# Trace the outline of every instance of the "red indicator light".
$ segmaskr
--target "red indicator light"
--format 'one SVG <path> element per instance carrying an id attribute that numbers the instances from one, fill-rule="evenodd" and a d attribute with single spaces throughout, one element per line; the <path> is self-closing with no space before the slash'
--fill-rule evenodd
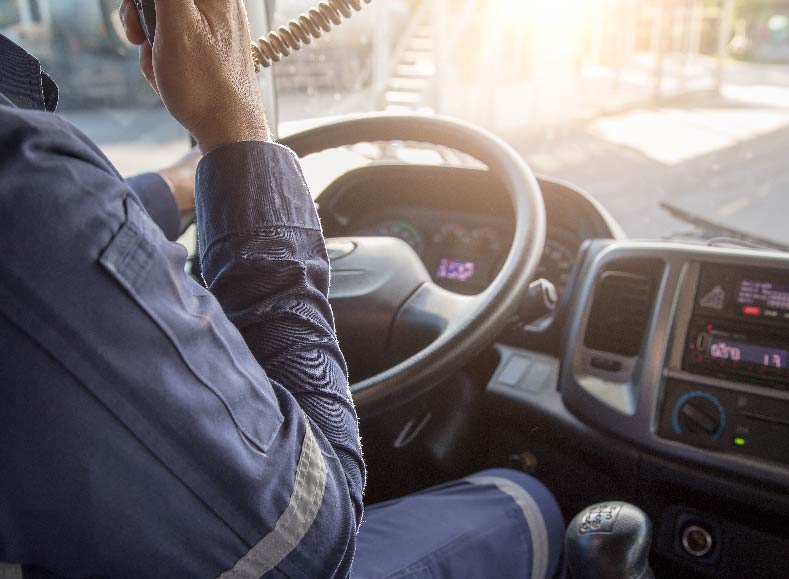
<path id="1" fill-rule="evenodd" d="M 761 316 L 762 312 L 762 308 L 755 306 L 744 306 L 742 309 L 743 314 L 750 316 Z"/>
<path id="2" fill-rule="evenodd" d="M 708 331 L 712 331 L 713 330 L 713 326 L 712 324 L 708 324 L 707 327 Z"/>

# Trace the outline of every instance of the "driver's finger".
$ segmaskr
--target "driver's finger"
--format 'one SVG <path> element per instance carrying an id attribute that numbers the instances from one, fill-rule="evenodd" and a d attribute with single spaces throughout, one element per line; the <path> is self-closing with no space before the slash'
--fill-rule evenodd
<path id="1" fill-rule="evenodd" d="M 146 35 L 140 22 L 135 8 L 134 8 L 132 0 L 123 0 L 120 10 L 120 17 L 125 29 L 127 38 L 132 44 L 141 45 L 146 42 Z"/>

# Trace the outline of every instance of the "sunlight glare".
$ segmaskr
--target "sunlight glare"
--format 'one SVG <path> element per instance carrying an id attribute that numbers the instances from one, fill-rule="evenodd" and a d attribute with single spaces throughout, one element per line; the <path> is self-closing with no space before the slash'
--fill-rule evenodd
<path id="1" fill-rule="evenodd" d="M 506 17 L 502 22 L 507 22 L 509 26 L 533 26 L 537 28 L 545 26 L 553 27 L 570 26 L 575 26 L 576 22 L 581 20 L 579 16 L 586 4 L 596 0 L 493 0 L 493 4 L 498 8 L 499 15 Z"/>

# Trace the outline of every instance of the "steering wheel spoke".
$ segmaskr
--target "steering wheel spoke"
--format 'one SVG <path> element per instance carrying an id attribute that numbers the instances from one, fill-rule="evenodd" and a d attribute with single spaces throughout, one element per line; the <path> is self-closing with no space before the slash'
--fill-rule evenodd
<path id="1" fill-rule="evenodd" d="M 395 319 L 392 329 L 389 349 L 392 354 L 400 359 L 404 359 L 421 351 L 447 332 L 456 331 L 474 314 L 474 310 L 481 305 L 482 299 L 478 296 L 468 296 L 449 291 L 430 281 L 420 286 L 403 305 Z"/>

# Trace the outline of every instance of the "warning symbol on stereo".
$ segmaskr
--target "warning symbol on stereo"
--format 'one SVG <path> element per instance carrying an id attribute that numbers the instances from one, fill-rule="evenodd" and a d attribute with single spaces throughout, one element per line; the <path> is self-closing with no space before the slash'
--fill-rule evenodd
<path id="1" fill-rule="evenodd" d="M 720 286 L 716 286 L 705 296 L 704 296 L 700 303 L 701 307 L 711 309 L 722 310 L 725 305 L 726 295 L 724 289 Z"/>

